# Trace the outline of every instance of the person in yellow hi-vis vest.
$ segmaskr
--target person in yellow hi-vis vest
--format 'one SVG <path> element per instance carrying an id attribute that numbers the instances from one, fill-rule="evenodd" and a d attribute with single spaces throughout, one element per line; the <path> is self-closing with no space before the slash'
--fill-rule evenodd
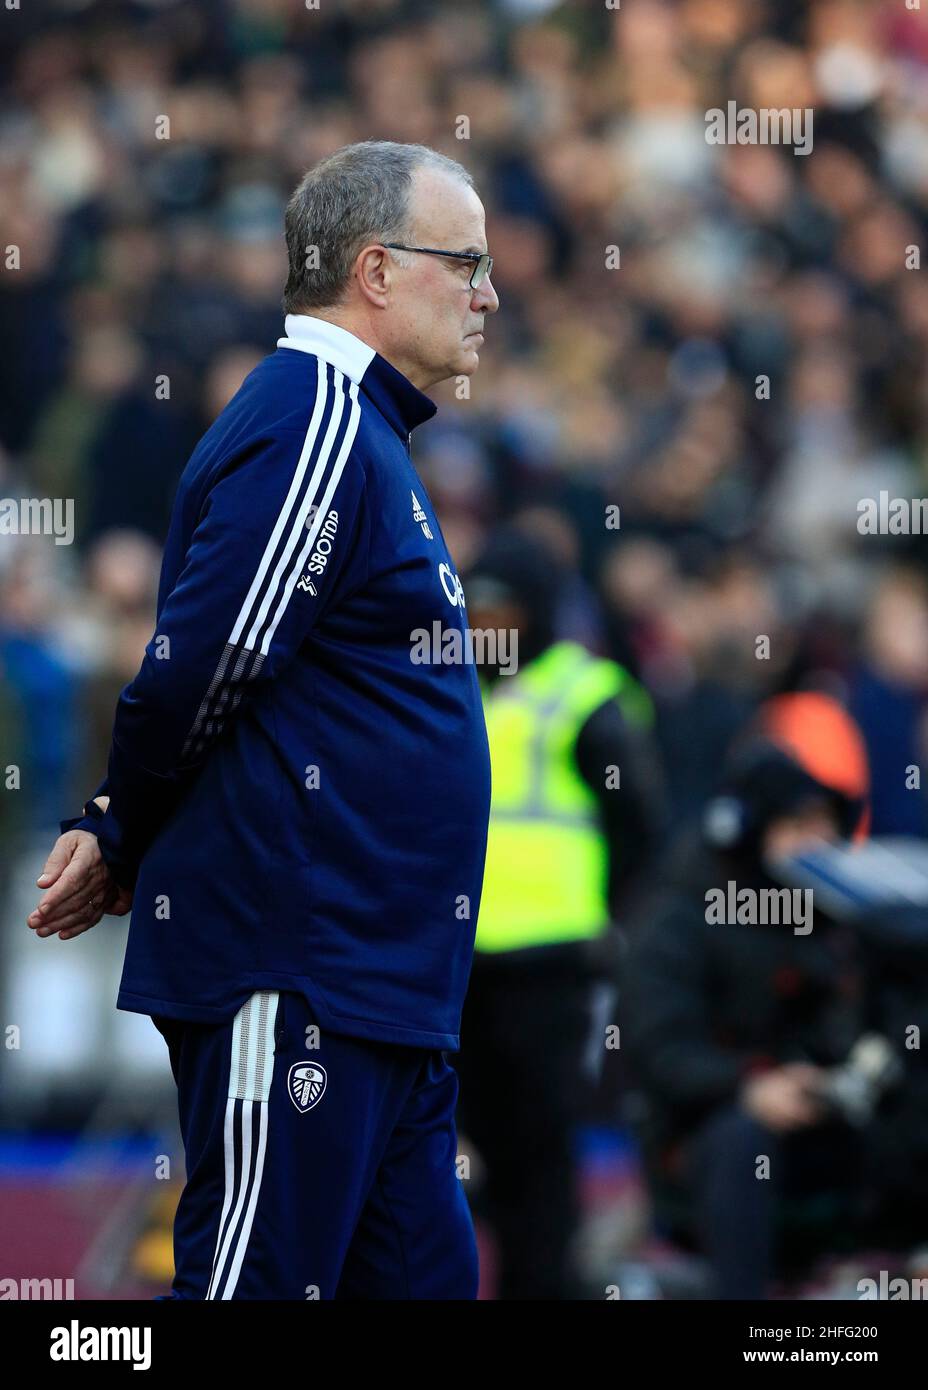
<path id="1" fill-rule="evenodd" d="M 620 666 L 555 633 L 561 579 L 557 560 L 542 543 L 512 527 L 496 534 L 466 579 L 469 626 L 498 634 L 495 663 L 480 668 L 491 756 L 492 796 L 486 867 L 477 925 L 475 958 L 462 1021 L 461 1050 L 454 1059 L 460 1079 L 459 1125 L 476 1146 L 487 1170 L 481 1196 L 499 1248 L 499 1298 L 554 1299 L 582 1296 L 569 1253 L 578 1213 L 571 1141 L 591 1087 L 590 1050 L 605 1043 L 593 1038 L 593 1002 L 623 900 L 646 870 L 658 839 L 662 810 L 656 751 L 651 739 L 652 707 L 645 690 Z"/>

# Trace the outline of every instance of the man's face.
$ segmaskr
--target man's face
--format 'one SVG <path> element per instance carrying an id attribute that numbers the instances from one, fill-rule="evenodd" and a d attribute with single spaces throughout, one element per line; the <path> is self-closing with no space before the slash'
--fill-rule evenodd
<path id="1" fill-rule="evenodd" d="M 396 253 L 393 264 L 390 331 L 397 357 L 405 363 L 405 373 L 422 391 L 441 380 L 460 375 L 470 376 L 477 370 L 485 315 L 496 311 L 500 303 L 488 275 L 476 290 L 468 285 L 475 262 L 420 254 Z M 454 251 L 487 252 L 484 207 L 472 188 L 437 170 L 419 168 L 414 175 L 410 199 L 410 229 L 404 244 Z M 400 265 L 400 256 L 409 261 L 407 266 Z"/>
<path id="2" fill-rule="evenodd" d="M 823 841 L 832 844 L 840 842 L 840 829 L 834 807 L 825 800 L 815 800 L 788 816 L 781 817 L 771 822 L 763 836 L 763 857 L 774 860 L 793 856 L 811 848 Z"/>

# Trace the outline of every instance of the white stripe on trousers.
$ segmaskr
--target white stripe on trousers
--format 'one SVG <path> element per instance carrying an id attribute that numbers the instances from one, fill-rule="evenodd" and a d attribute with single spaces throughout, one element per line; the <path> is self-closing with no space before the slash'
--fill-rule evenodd
<path id="1" fill-rule="evenodd" d="M 277 992 L 261 991 L 251 995 L 234 1019 L 228 1092 L 224 1127 L 225 1188 L 207 1300 L 230 1300 L 233 1296 L 248 1246 L 263 1175 L 268 1127 L 268 1100 L 273 1073 L 275 1050 L 275 1027 L 279 996 Z M 254 1110 L 258 1105 L 258 1135 L 253 1174 L 251 1161 Z M 240 1137 L 240 1160 L 236 1163 L 235 1146 L 236 1127 Z M 244 1217 L 237 1238 L 235 1234 L 244 1208 Z"/>

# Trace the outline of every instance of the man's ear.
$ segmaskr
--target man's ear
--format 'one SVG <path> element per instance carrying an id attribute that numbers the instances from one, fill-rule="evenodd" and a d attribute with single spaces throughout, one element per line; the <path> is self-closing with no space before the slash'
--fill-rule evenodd
<path id="1" fill-rule="evenodd" d="M 388 251 L 375 243 L 362 249 L 355 261 L 354 273 L 360 293 L 370 303 L 379 308 L 385 308 L 388 303 L 393 281 L 393 268 Z"/>

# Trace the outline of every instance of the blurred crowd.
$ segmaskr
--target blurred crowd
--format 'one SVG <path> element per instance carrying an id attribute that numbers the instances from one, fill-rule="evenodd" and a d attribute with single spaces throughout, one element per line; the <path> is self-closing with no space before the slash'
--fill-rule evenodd
<path id="1" fill-rule="evenodd" d="M 4 535 L 0 549 L 0 719 L 6 763 L 21 766 L 21 789 L 0 799 L 0 841 L 7 856 L 22 833 L 49 830 L 77 809 L 103 775 L 115 696 L 136 671 L 152 627 L 160 554 L 177 478 L 200 434 L 282 332 L 283 206 L 305 169 L 341 145 L 370 138 L 427 143 L 466 164 L 487 207 L 487 232 L 500 304 L 472 381 L 437 387 L 438 418 L 417 436 L 413 454 L 462 573 L 503 521 L 543 539 L 559 562 L 557 632 L 623 664 L 651 695 L 671 839 L 709 800 L 733 740 L 770 696 L 806 689 L 829 693 L 852 713 L 867 746 L 872 834 L 926 836 L 928 802 L 914 769 L 928 768 L 928 552 L 920 534 L 861 534 L 862 499 L 920 497 L 928 474 L 928 282 L 919 266 L 928 228 L 928 10 L 865 0 L 639 0 L 615 9 L 586 1 L 322 0 L 54 0 L 5 14 L 0 127 L 0 334 L 0 496 L 74 497 L 76 543 Z M 787 146 L 707 144 L 705 113 L 732 100 L 742 108 L 813 108 L 814 148 L 804 157 Z"/>
<path id="2" fill-rule="evenodd" d="M 925 802 L 897 774 L 923 751 L 928 622 L 922 538 L 858 533 L 860 499 L 920 495 L 928 440 L 928 287 L 905 250 L 923 242 L 928 186 L 928 22 L 923 11 L 851 0 L 743 5 L 737 0 L 643 0 L 624 8 L 524 0 L 463 6 L 381 0 L 341 0 L 312 10 L 294 0 L 103 3 L 63 0 L 5 18 L 0 193 L 2 246 L 20 248 L 0 287 L 0 493 L 75 498 L 75 546 L 6 538 L 1 552 L 3 720 L 16 726 L 26 768 L 14 815 L 47 826 L 98 782 L 113 695 L 134 672 L 152 611 L 158 559 L 176 480 L 197 437 L 281 332 L 282 206 L 302 172 L 331 149 L 364 137 L 426 142 L 466 162 L 484 196 L 501 304 L 467 400 L 449 383 L 437 390 L 441 414 L 417 445 L 417 460 L 462 567 L 495 521 L 530 506 L 554 536 L 574 577 L 564 590 L 564 628 L 629 664 L 658 700 L 673 805 L 682 814 L 704 798 L 728 735 L 763 694 L 814 678 L 844 683 L 875 754 L 874 829 L 925 831 Z M 742 106 L 814 108 L 814 153 L 802 158 L 786 147 L 706 144 L 705 111 L 732 98 Z M 755 657 L 755 635 L 770 636 L 769 657 Z M 71 708 L 89 709 L 76 742 Z"/>

